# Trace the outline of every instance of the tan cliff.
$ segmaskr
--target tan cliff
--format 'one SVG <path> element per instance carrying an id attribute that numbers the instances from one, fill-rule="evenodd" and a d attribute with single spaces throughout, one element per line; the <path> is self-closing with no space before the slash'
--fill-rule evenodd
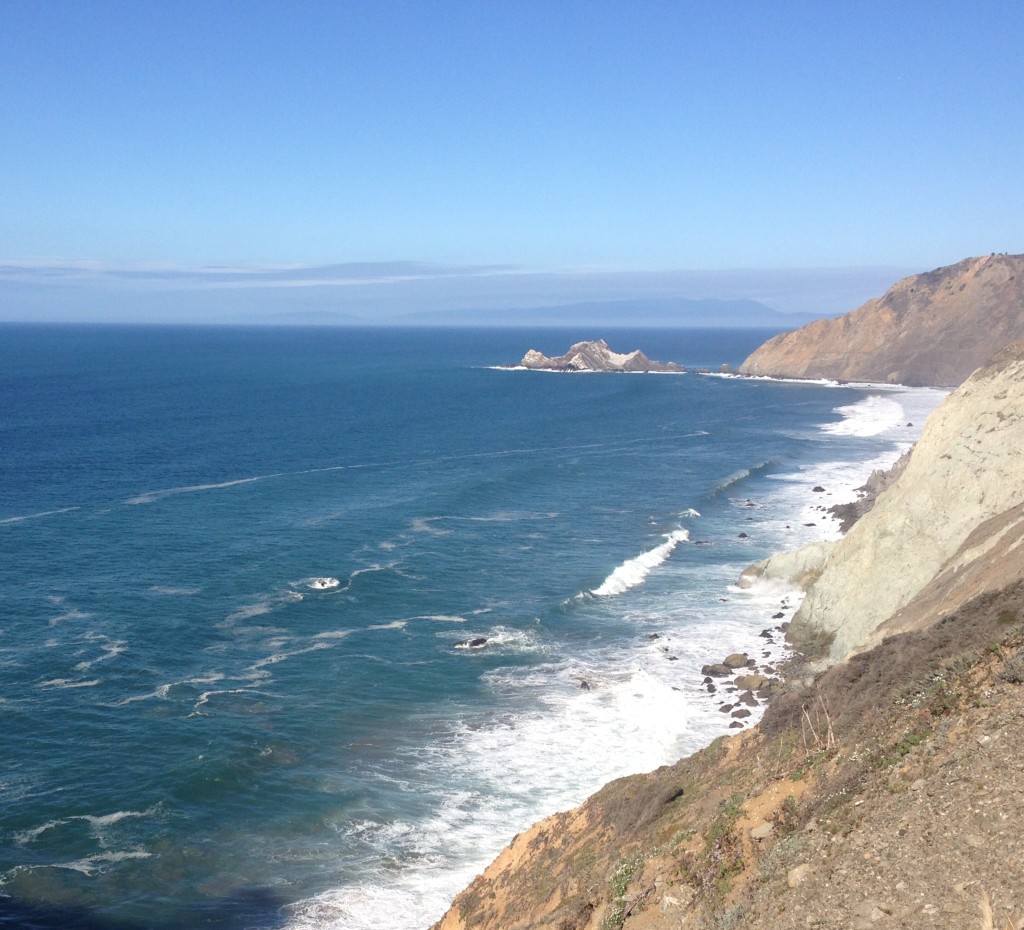
<path id="1" fill-rule="evenodd" d="M 785 692 L 772 700 L 759 726 L 656 771 L 613 781 L 577 809 L 554 815 L 519 836 L 455 902 L 435 930 L 795 930 L 809 926 L 867 928 L 1024 927 L 1024 786 L 1024 460 L 1024 342 L 1003 350 L 936 408 L 912 454 L 842 540 L 774 557 L 750 571 L 799 581 L 810 589 L 790 632 L 829 650 L 831 664 L 821 672 L 794 668 Z"/>
<path id="2" fill-rule="evenodd" d="M 918 442 L 895 482 L 880 494 L 873 508 L 840 540 L 776 556 L 745 572 L 745 577 L 780 577 L 809 589 L 790 629 L 790 639 L 805 648 L 826 648 L 833 661 L 875 644 L 881 636 L 910 629 L 986 590 L 997 589 L 1016 579 L 1024 568 L 1024 345 L 1023 341 L 1005 349 L 954 392 L 930 416 Z"/>
<path id="3" fill-rule="evenodd" d="M 887 293 L 840 317 L 819 320 L 791 332 L 774 337 L 750 355 L 738 370 L 745 375 L 897 383 L 912 385 L 955 386 L 1007 344 L 1024 338 L 1024 255 L 993 255 L 971 259 L 898 281 Z"/>

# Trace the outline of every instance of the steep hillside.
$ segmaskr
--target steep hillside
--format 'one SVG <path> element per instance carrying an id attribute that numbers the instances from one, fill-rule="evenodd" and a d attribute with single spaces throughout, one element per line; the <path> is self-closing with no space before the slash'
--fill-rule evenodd
<path id="1" fill-rule="evenodd" d="M 747 574 L 783 576 L 809 585 L 809 594 L 789 631 L 803 642 L 831 648 L 833 664 L 824 671 L 794 659 L 784 692 L 773 698 L 759 726 L 659 770 L 612 782 L 577 809 L 553 816 L 520 835 L 456 901 L 434 930 L 797 930 L 804 927 L 1022 929 L 1024 878 L 1024 481 L 1019 452 L 1024 446 L 1024 347 L 1023 343 L 1007 348 L 955 392 L 933 414 L 914 452 L 881 490 L 873 507 L 837 545 L 822 544 L 764 562 Z"/>
<path id="2" fill-rule="evenodd" d="M 882 296 L 839 318 L 818 320 L 799 329 L 772 338 L 749 356 L 739 369 L 743 375 L 813 378 L 944 386 L 956 386 L 1005 345 L 1024 338 L 1024 255 L 993 255 L 962 262 L 901 280 Z"/>
<path id="3" fill-rule="evenodd" d="M 1024 341 L 1002 350 L 990 364 L 976 372 L 934 412 L 898 478 L 879 496 L 873 508 L 841 540 L 774 557 L 744 573 L 747 579 L 760 575 L 780 577 L 810 588 L 790 628 L 790 639 L 806 650 L 827 650 L 834 661 L 876 642 L 881 636 L 926 625 L 936 613 L 946 612 L 983 591 L 999 589 L 1016 580 L 1024 566 L 1024 474 L 1021 469 L 1021 452 L 1024 448 Z"/>

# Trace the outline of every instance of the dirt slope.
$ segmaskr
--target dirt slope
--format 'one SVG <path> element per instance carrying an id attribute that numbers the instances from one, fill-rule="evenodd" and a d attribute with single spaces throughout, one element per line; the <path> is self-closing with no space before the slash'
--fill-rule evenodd
<path id="1" fill-rule="evenodd" d="M 971 259 L 901 280 L 882 296 L 839 318 L 819 320 L 792 332 L 778 335 L 757 349 L 740 367 L 741 374 L 946 386 L 958 385 L 1006 344 L 1024 338 L 1024 255 L 994 255 Z"/>

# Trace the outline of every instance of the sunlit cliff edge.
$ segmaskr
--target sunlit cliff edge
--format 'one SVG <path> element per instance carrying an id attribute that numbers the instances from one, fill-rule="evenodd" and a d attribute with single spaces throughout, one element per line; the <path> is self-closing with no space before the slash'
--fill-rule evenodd
<path id="1" fill-rule="evenodd" d="M 777 577 L 802 585 L 808 592 L 788 634 L 806 657 L 793 663 L 785 692 L 772 700 L 759 726 L 654 772 L 613 781 L 577 809 L 554 815 L 519 835 L 455 902 L 435 930 L 660 930 L 670 928 L 851 928 L 1022 927 L 1024 872 L 1024 450 L 1024 341 L 1000 349 L 935 410 L 908 460 L 842 540 L 775 557 L 745 571 L 744 578 Z M 956 274 L 986 274 L 984 265 L 1008 268 L 1001 256 L 961 263 Z"/>
<path id="2" fill-rule="evenodd" d="M 772 338 L 750 355 L 739 369 L 742 374 L 774 377 L 815 378 L 955 387 L 1004 346 L 1024 338 L 1024 255 L 993 255 L 970 259 L 898 281 L 883 295 L 838 318 L 818 320 L 793 331 Z"/>

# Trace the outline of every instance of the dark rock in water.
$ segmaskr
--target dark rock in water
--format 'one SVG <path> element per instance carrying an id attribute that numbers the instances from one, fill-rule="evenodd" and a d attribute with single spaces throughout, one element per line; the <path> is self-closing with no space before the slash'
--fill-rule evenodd
<path id="1" fill-rule="evenodd" d="M 750 707 L 754 707 L 758 706 L 758 702 L 751 691 L 747 690 L 740 696 L 739 701 L 744 704 Z"/>
<path id="2" fill-rule="evenodd" d="M 743 708 L 732 711 L 731 716 L 738 719 L 744 719 L 750 717 L 752 713 L 749 709 Z"/>
<path id="3" fill-rule="evenodd" d="M 701 674 L 709 676 L 720 677 L 727 677 L 732 674 L 732 670 L 729 666 L 722 664 L 704 665 L 701 670 Z"/>
<path id="4" fill-rule="evenodd" d="M 743 728 L 744 724 L 739 720 L 733 720 L 728 727 L 731 729 L 736 729 Z"/>
<path id="5" fill-rule="evenodd" d="M 811 522 L 807 522 L 809 523 L 802 524 L 806 527 L 815 527 L 817 523 Z"/>
<path id="6" fill-rule="evenodd" d="M 744 532 L 740 532 L 737 537 L 741 539 L 745 539 L 749 538 L 748 534 Z"/>
<path id="7" fill-rule="evenodd" d="M 707 685 L 713 683 L 713 679 L 709 676 L 706 676 L 703 680 L 703 684 Z"/>
<path id="8" fill-rule="evenodd" d="M 469 640 L 465 640 L 455 643 L 455 648 L 482 648 L 488 641 L 486 637 L 478 637 Z"/>
<path id="9" fill-rule="evenodd" d="M 783 612 L 778 612 L 772 616 L 772 619 L 783 619 L 785 615 Z"/>
<path id="10" fill-rule="evenodd" d="M 754 691 L 763 687 L 768 681 L 767 677 L 759 674 L 749 674 L 739 676 L 734 680 L 734 684 L 739 688 L 745 691 Z"/>
<path id="11" fill-rule="evenodd" d="M 647 635 L 647 639 L 652 641 L 660 639 L 661 635 L 657 633 L 651 633 Z"/>
<path id="12" fill-rule="evenodd" d="M 713 694 L 717 692 L 717 687 L 713 684 L 709 684 L 705 686 L 708 693 Z"/>
<path id="13" fill-rule="evenodd" d="M 584 679 L 580 683 L 580 689 L 584 691 L 591 691 L 592 687 L 588 681 Z"/>
<path id="14" fill-rule="evenodd" d="M 722 664 L 731 669 L 739 668 L 748 665 L 749 657 L 744 653 L 735 653 L 729 655 L 724 659 Z"/>
<path id="15" fill-rule="evenodd" d="M 759 635 L 761 638 L 765 638 L 770 640 L 773 639 L 773 632 L 769 629 L 763 629 Z"/>
<path id="16" fill-rule="evenodd" d="M 812 489 L 812 492 L 819 493 L 821 493 L 825 491 L 825 490 L 822 486 L 818 485 Z"/>
<path id="17" fill-rule="evenodd" d="M 734 709 L 734 705 L 730 704 L 724 704 L 719 706 L 719 711 L 724 713 L 728 713 Z"/>

